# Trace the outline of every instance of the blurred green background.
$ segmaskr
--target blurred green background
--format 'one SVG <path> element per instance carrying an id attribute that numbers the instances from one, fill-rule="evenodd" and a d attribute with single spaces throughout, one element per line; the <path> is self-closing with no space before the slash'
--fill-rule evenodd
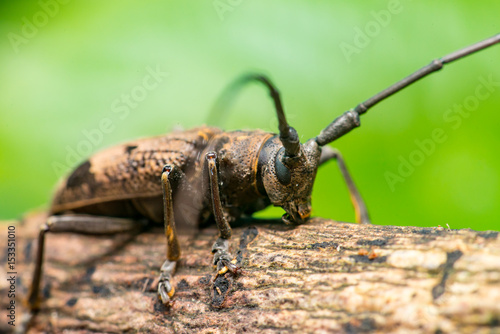
<path id="1" fill-rule="evenodd" d="M 0 219 L 17 218 L 31 209 L 47 206 L 55 184 L 64 173 L 53 166 L 75 165 L 71 151 L 93 151 L 134 138 L 162 134 L 177 126 L 190 128 L 204 123 L 215 100 L 227 83 L 246 71 L 260 71 L 269 75 L 280 88 L 289 120 L 304 141 L 314 136 L 339 114 L 436 58 L 500 32 L 500 1 L 347 1 L 264 0 L 178 1 L 72 1 L 42 0 L 2 2 L 0 6 L 0 70 L 2 82 L 0 96 Z M 367 203 L 374 223 L 388 225 L 449 226 L 453 228 L 500 229 L 500 158 L 498 151 L 500 140 L 500 87 L 492 86 L 488 97 L 475 98 L 483 79 L 500 81 L 500 45 L 453 64 L 378 105 L 362 117 L 362 126 L 333 144 L 341 150 Z M 335 163 L 320 168 L 313 194 L 313 215 L 353 222 L 354 216 L 346 188 Z M 263 88 L 255 85 L 245 90 L 221 126 L 227 129 L 254 128 L 276 131 L 276 122 L 271 102 Z M 435 129 L 443 129 L 446 139 L 423 157 L 415 141 L 425 142 Z M 419 165 L 393 183 L 387 181 L 387 175 L 397 175 L 402 159 L 417 159 Z M 104 117 L 110 119 L 112 129 L 91 143 L 84 133 L 95 133 Z M 144 88 L 143 81 L 151 71 L 169 72 L 155 87 Z M 446 119 L 454 105 L 466 103 L 472 110 L 468 117 L 455 115 L 455 120 Z M 283 211 L 274 207 L 258 215 L 280 217 Z M 120 99 L 132 93 L 136 94 L 129 107 Z"/>

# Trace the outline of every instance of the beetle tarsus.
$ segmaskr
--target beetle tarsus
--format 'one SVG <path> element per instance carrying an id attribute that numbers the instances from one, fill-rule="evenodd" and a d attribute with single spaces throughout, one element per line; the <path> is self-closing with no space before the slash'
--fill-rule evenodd
<path id="1" fill-rule="evenodd" d="M 176 266 L 176 262 L 167 260 L 162 264 L 161 271 L 158 287 L 158 295 L 161 301 L 164 305 L 169 304 L 172 300 L 174 293 L 175 295 L 175 290 L 171 282 L 172 277 L 175 271 Z"/>
<path id="2" fill-rule="evenodd" d="M 214 255 L 213 264 L 216 268 L 217 272 L 216 277 L 225 274 L 229 272 L 235 275 L 237 275 L 241 269 L 236 263 L 237 263 L 236 259 L 232 257 L 228 250 L 229 246 L 228 239 L 219 238 L 214 244 L 212 248 L 212 252 Z"/>
<path id="3" fill-rule="evenodd" d="M 231 289 L 234 277 L 240 272 L 241 268 L 237 263 L 237 260 L 230 255 L 229 250 L 229 244 L 228 240 L 219 237 L 212 247 L 212 253 L 214 253 L 213 263 L 216 268 L 216 274 L 213 280 L 212 289 L 213 294 L 211 306 L 218 308 L 222 307 Z"/>

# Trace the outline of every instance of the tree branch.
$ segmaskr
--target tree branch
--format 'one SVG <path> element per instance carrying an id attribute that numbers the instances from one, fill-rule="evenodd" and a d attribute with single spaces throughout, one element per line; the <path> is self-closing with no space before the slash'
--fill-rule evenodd
<path id="1" fill-rule="evenodd" d="M 165 255 L 165 237 L 161 228 L 153 228 L 137 236 L 125 235 L 106 238 L 66 234 L 47 236 L 43 289 L 45 297 L 39 313 L 33 318 L 31 333 L 67 331 L 82 333 L 131 333 L 140 332 L 163 333 L 266 333 L 361 332 L 376 331 L 386 333 L 414 330 L 428 332 L 481 332 L 500 331 L 500 240 L 497 232 L 482 232 L 436 228 L 404 227 L 347 224 L 314 217 L 308 224 L 295 227 L 284 226 L 280 222 L 250 220 L 234 228 L 230 248 L 244 269 L 237 278 L 227 274 L 213 283 L 214 272 L 210 250 L 218 234 L 213 226 L 180 238 L 183 255 L 173 282 L 176 290 L 175 301 L 169 309 L 159 303 L 156 292 L 157 277 Z M 18 292 L 25 296 L 30 282 L 38 225 L 43 218 L 33 217 L 16 227 Z M 7 323 L 8 284 L 1 278 L 0 332 L 13 331 Z M 20 324 L 21 316 L 26 312 L 17 293 L 16 325 Z M 1 250 L 5 253 L 7 225 L 2 225 Z M 215 287 L 227 298 L 223 301 L 212 296 Z"/>

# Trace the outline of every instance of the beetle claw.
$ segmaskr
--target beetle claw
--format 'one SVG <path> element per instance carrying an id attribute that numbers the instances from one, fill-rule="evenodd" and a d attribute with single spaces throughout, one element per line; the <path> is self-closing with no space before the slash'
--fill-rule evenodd
<path id="1" fill-rule="evenodd" d="M 241 271 L 241 267 L 237 263 L 236 259 L 229 261 L 225 259 L 219 259 L 217 262 L 217 272 L 212 282 L 212 300 L 211 305 L 216 308 L 222 308 L 231 290 L 234 278 Z"/>
<path id="2" fill-rule="evenodd" d="M 176 266 L 176 262 L 167 260 L 162 264 L 161 271 L 158 287 L 158 295 L 162 303 L 165 305 L 169 304 L 172 301 L 175 290 L 170 281 L 175 270 Z"/>
<path id="3" fill-rule="evenodd" d="M 164 305 L 170 304 L 173 298 L 175 291 L 174 287 L 170 284 L 169 280 L 164 280 L 166 281 L 161 281 L 158 285 L 158 295 L 161 301 Z"/>
<path id="4" fill-rule="evenodd" d="M 234 259 L 228 262 L 226 259 L 219 259 L 218 263 L 217 264 L 217 273 L 214 281 L 218 276 L 223 275 L 229 272 L 235 275 L 238 275 L 241 269 L 241 267 L 236 264 L 238 260 Z"/>

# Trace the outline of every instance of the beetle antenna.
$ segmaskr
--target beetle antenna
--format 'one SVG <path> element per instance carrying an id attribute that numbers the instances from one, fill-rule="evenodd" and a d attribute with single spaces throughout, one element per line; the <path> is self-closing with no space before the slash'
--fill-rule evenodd
<path id="1" fill-rule="evenodd" d="M 285 155 L 289 157 L 296 156 L 300 150 L 300 141 L 296 130 L 288 124 L 283 108 L 279 91 L 269 78 L 262 74 L 249 73 L 240 77 L 230 84 L 223 92 L 216 102 L 209 118 L 209 123 L 213 123 L 215 116 L 215 112 L 225 111 L 230 105 L 239 91 L 248 84 L 252 82 L 260 82 L 268 88 L 270 95 L 274 102 L 275 108 L 277 114 L 279 126 L 280 139 L 285 149 Z"/>
<path id="2" fill-rule="evenodd" d="M 376 104 L 422 78 L 434 72 L 439 70 L 446 64 L 491 46 L 500 42 L 500 34 L 454 52 L 443 57 L 432 61 L 429 65 L 425 66 L 377 94 L 347 111 L 337 118 L 324 129 L 321 132 L 315 139 L 321 147 L 337 139 L 346 134 L 355 128 L 360 126 L 360 121 L 359 116 L 367 112 L 367 110 Z"/>

